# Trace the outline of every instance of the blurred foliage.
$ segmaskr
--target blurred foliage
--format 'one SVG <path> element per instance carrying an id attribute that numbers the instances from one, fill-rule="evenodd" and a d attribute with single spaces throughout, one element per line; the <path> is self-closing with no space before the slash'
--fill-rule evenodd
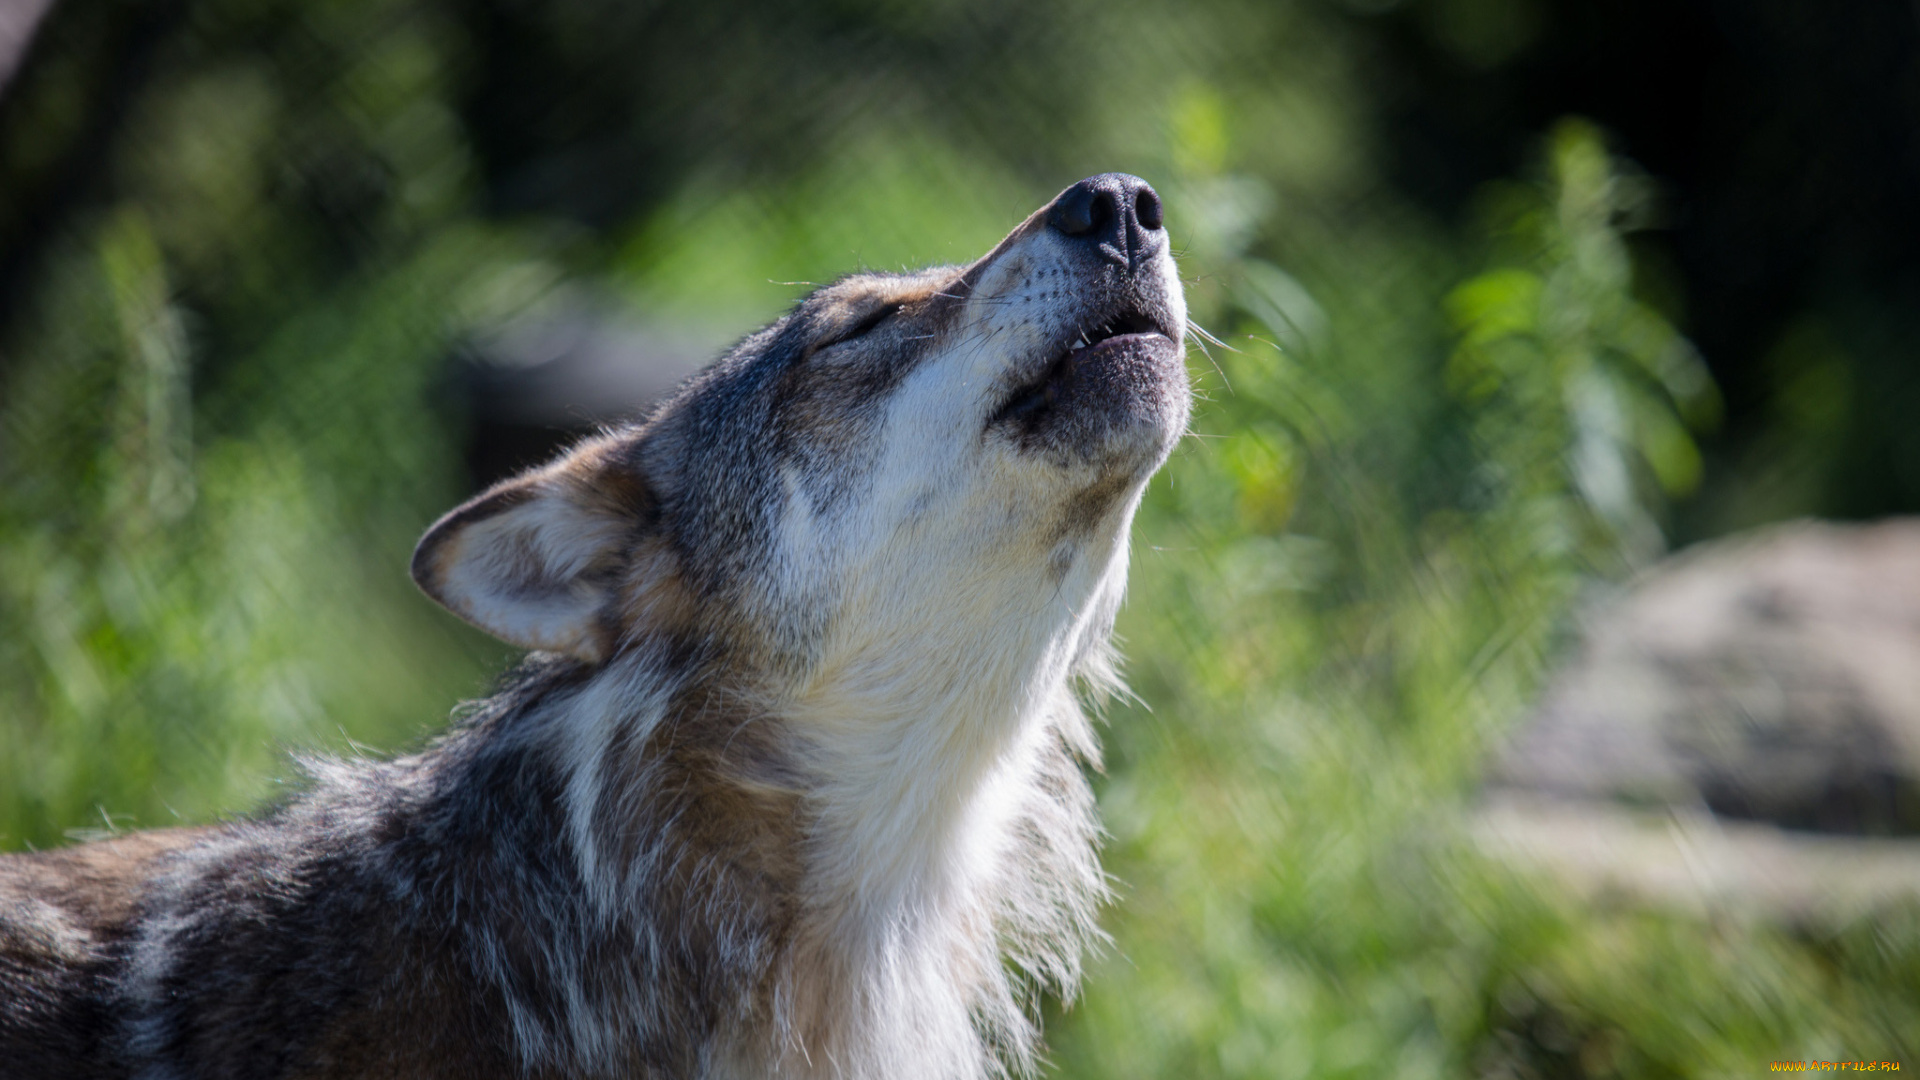
<path id="1" fill-rule="evenodd" d="M 1477 855 L 1464 832 L 1480 770 L 1500 731 L 1526 708 L 1582 583 L 1617 574 L 1658 550 L 1661 504 L 1699 476 L 1694 432 L 1713 426 L 1717 401 L 1697 358 L 1673 327 L 1635 296 L 1622 230 L 1633 226 L 1646 181 L 1574 120 L 1546 134 L 1538 178 L 1490 186 L 1477 266 L 1452 262 L 1408 234 L 1345 238 L 1340 253 L 1293 277 L 1248 255 L 1237 262 L 1243 284 L 1200 320 L 1233 333 L 1191 441 L 1143 510 L 1133 590 L 1120 629 L 1143 702 L 1111 718 L 1112 768 L 1101 801 L 1114 837 L 1107 864 L 1123 883 L 1113 954 L 1055 1034 L 1065 1075 L 1236 1077 L 1654 1077 L 1751 1075 L 1776 1058 L 1871 1046 L 1911 1059 L 1920 1013 L 1910 968 L 1920 957 L 1911 911 L 1863 921 L 1821 944 L 1757 923 L 1590 903 Z"/>
<path id="2" fill-rule="evenodd" d="M 1660 552 L 1678 500 L 1704 486 L 1716 520 L 1747 520 L 1814 508 L 1880 386 L 1865 377 L 1907 338 L 1883 296 L 1863 294 L 1785 309 L 1763 350 L 1768 394 L 1724 401 L 1682 329 L 1687 307 L 1642 228 L 1662 223 L 1660 190 L 1590 123 L 1551 116 L 1519 126 L 1525 153 L 1473 177 L 1456 215 L 1407 177 L 1406 97 L 1434 55 L 1479 78 L 1525 70 L 1583 19 L 1531 0 L 1321 3 L 609 4 L 589 0 L 132 0 L 58 7 L 0 111 L 0 845 L 56 844 L 67 834 L 211 819 L 266 799 L 287 747 L 390 750 L 420 737 L 508 657 L 417 597 L 404 573 L 413 538 L 466 490 L 459 450 L 473 423 L 444 374 L 463 341 L 587 291 L 662 323 L 742 330 L 847 269 L 970 259 L 1068 181 L 1117 167 L 1149 177 L 1164 193 L 1196 320 L 1221 340 L 1193 363 L 1203 397 L 1192 437 L 1153 488 L 1136 530 L 1135 586 L 1121 629 L 1142 703 L 1114 708 L 1102 798 L 1124 900 L 1108 915 L 1116 943 L 1080 1002 L 1048 1025 L 1063 1076 L 1747 1076 L 1775 1058 L 1913 1058 L 1920 1025 L 1920 913 L 1902 910 L 1816 931 L 1591 903 L 1480 859 L 1462 832 L 1485 753 L 1526 707 L 1580 592 Z M 1744 426 L 1736 452 L 1709 443 L 1724 413 Z"/>
<path id="3" fill-rule="evenodd" d="M 1633 242 L 1643 296 L 1684 325 L 1722 390 L 1727 423 L 1703 448 L 1703 488 L 1675 514 L 1675 538 L 1689 541 L 1801 513 L 1860 518 L 1910 511 L 1920 504 L 1920 427 L 1891 419 L 1920 409 L 1920 262 L 1912 238 L 1920 234 L 1920 19 L 1905 0 L 1860 0 L 1817 8 L 1795 0 L 1618 0 L 1604 5 L 1561 0 L 1369 0 L 1371 26 L 1384 170 L 1397 190 L 1449 218 L 1473 203 L 1486 180 L 1517 170 L 1535 136 L 1569 113 L 1587 116 L 1615 134 L 1632 158 L 1660 180 L 1658 197 L 1645 209 L 1664 227 Z M 1827 425 L 1782 429 L 1806 382 L 1821 383 Z M 1818 351 L 1807 351 L 1810 328 L 1823 340 Z"/>
<path id="4" fill-rule="evenodd" d="M 1551 176 L 1546 189 L 1516 185 L 1491 189 L 1488 200 L 1502 263 L 1455 288 L 1445 303 L 1461 337 L 1446 371 L 1456 396 L 1474 406 L 1473 433 L 1500 475 L 1546 471 L 1522 484 L 1551 486 L 1568 465 L 1580 500 L 1609 533 L 1610 544 L 1644 558 L 1661 550 L 1660 531 L 1644 514 L 1664 497 L 1690 494 L 1700 483 L 1701 457 L 1687 428 L 1707 426 L 1718 416 L 1715 390 L 1691 347 L 1655 309 L 1632 294 L 1631 262 L 1620 231 L 1631 227 L 1650 195 L 1645 179 L 1617 172 L 1595 132 L 1581 122 L 1564 122 L 1553 131 L 1547 153 Z M 1635 471 L 1649 473 L 1655 492 L 1636 480 Z"/>

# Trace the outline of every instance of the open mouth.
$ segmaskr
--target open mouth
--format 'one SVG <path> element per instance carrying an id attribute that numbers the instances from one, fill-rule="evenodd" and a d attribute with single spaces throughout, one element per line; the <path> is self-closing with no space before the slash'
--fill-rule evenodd
<path id="1" fill-rule="evenodd" d="M 1134 346 L 1155 338 L 1170 340 L 1169 335 L 1149 317 L 1137 313 L 1128 313 L 1117 317 L 1093 330 L 1085 331 L 1049 362 L 1033 381 L 1016 389 L 993 415 L 990 423 L 1020 422 L 1032 423 L 1059 406 L 1067 386 L 1078 376 L 1112 359 Z"/>

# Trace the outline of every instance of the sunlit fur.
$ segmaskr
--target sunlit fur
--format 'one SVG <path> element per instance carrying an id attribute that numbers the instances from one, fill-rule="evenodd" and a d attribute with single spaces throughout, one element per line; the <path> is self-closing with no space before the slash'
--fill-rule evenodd
<path id="1" fill-rule="evenodd" d="M 267 818 L 0 862 L 0 982 L 45 1003 L 0 1013 L 0 1059 L 83 1077 L 526 1076 L 965 1078 L 1029 1072 L 1036 1063 L 1038 994 L 1073 995 L 1104 889 L 1084 764 L 1096 763 L 1095 739 L 1073 688 L 1117 689 L 1108 640 L 1125 584 L 1128 527 L 1145 484 L 1185 425 L 1189 396 L 1179 348 L 1185 312 L 1163 234 L 1125 218 L 1116 253 L 1047 226 L 1044 209 L 972 266 L 850 278 L 823 289 L 690 382 L 639 424 L 609 432 L 448 514 L 422 540 L 413 571 L 430 596 L 503 640 L 542 651 L 426 751 L 389 762 L 308 762 L 308 790 Z M 1069 352 L 1101 327 L 1124 336 Z"/>

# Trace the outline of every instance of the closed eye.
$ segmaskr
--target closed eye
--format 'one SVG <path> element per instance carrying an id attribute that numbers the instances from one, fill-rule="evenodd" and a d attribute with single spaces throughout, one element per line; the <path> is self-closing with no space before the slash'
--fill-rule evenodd
<path id="1" fill-rule="evenodd" d="M 824 348 L 849 341 L 867 334 L 900 310 L 901 304 L 895 303 L 880 307 L 868 313 L 859 321 L 837 336 L 818 347 Z"/>

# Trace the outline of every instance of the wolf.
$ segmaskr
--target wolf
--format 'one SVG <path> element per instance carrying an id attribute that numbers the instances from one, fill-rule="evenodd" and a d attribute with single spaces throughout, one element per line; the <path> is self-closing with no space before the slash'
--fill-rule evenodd
<path id="1" fill-rule="evenodd" d="M 1185 430 L 1191 402 L 1182 346 L 1187 315 L 1156 192 L 1137 177 L 1108 173 L 1073 184 L 974 263 L 905 274 L 856 274 L 817 290 L 633 423 L 589 438 L 550 464 L 495 486 L 437 521 L 418 545 L 411 572 L 428 597 L 531 656 L 424 750 L 383 761 L 306 760 L 303 791 L 262 816 L 0 858 L 0 1076 L 26 1078 L 810 1078 L 956 1080 L 1029 1073 L 1037 1066 L 1039 994 L 1073 994 L 1105 891 L 1086 767 L 1098 766 L 1096 740 L 1075 688 L 1117 689 L 1110 636 L 1125 584 L 1129 527 L 1145 486 Z"/>

